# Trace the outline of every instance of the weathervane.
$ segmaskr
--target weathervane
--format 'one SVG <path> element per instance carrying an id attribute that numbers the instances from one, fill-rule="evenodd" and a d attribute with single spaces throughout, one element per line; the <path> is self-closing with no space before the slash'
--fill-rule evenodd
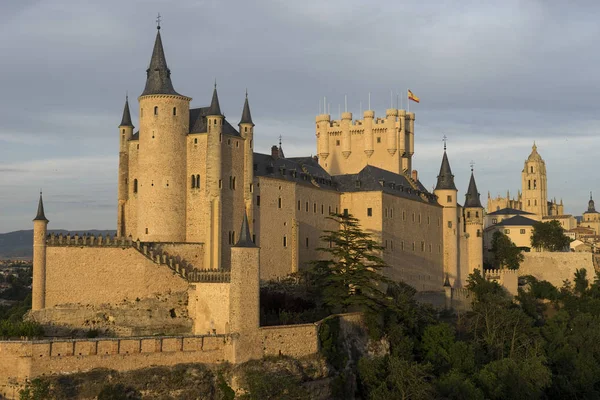
<path id="1" fill-rule="evenodd" d="M 158 13 L 156 21 L 157 25 L 157 29 L 160 29 L 161 16 L 160 13 Z"/>
<path id="2" fill-rule="evenodd" d="M 444 143 L 444 151 L 446 151 L 446 147 L 447 141 L 448 140 L 446 136 L 447 135 L 444 135 L 442 140 Z"/>
<path id="3" fill-rule="evenodd" d="M 281 149 L 282 143 L 282 135 L 279 135 L 279 146 Z"/>
<path id="4" fill-rule="evenodd" d="M 473 172 L 475 163 L 472 159 L 470 162 L 471 172 Z"/>

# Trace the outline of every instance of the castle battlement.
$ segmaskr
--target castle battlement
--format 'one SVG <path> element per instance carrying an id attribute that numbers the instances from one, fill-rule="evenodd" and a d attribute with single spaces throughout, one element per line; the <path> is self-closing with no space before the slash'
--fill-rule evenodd
<path id="1" fill-rule="evenodd" d="M 65 234 L 59 233 L 61 234 L 49 233 L 46 238 L 46 245 L 55 247 L 60 246 L 81 246 L 79 247 L 88 246 L 99 247 L 103 246 L 108 247 L 130 247 L 133 243 L 131 236 L 125 237 L 112 236 L 109 234 L 103 237 L 102 234 L 97 235 L 87 234 L 80 235 L 76 233 L 74 234 L 69 233 Z"/>

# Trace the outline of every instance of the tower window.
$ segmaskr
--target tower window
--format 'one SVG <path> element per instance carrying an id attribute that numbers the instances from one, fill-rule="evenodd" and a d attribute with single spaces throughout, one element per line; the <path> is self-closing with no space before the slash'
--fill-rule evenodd
<path id="1" fill-rule="evenodd" d="M 196 183 L 196 188 L 198 188 L 199 190 L 200 186 L 200 176 L 198 173 L 196 176 L 196 180 L 195 185 Z"/>
<path id="2" fill-rule="evenodd" d="M 467 214 L 467 218 L 470 218 L 471 216 L 470 211 L 468 211 Z"/>
<path id="3" fill-rule="evenodd" d="M 158 106 L 155 106 L 154 109 L 154 115 L 158 115 Z"/>
<path id="4" fill-rule="evenodd" d="M 305 205 L 305 211 L 308 212 L 309 210 L 309 202 L 307 201 Z"/>
<path id="5" fill-rule="evenodd" d="M 145 233 L 148 234 L 149 232 L 148 228 L 145 228 Z"/>
<path id="6" fill-rule="evenodd" d="M 176 116 L 177 115 L 177 111 L 176 107 L 173 107 L 173 116 Z"/>
<path id="7" fill-rule="evenodd" d="M 452 228 L 452 221 L 448 221 L 448 225 L 447 223 L 448 227 L 448 228 Z"/>
<path id="8" fill-rule="evenodd" d="M 197 144 L 198 143 L 197 138 L 194 138 L 194 144 Z"/>
<path id="9" fill-rule="evenodd" d="M 451 203 L 452 201 L 452 197 L 453 196 L 449 195 L 447 197 L 447 203 Z"/>
<path id="10" fill-rule="evenodd" d="M 256 197 L 256 203 L 257 207 L 260 207 L 260 203 L 261 197 L 262 196 L 258 195 Z"/>
<path id="11" fill-rule="evenodd" d="M 477 231 L 477 235 L 475 236 L 480 237 L 481 237 L 481 230 L 478 229 Z"/>
<path id="12" fill-rule="evenodd" d="M 537 187 L 537 180 L 534 179 L 534 181 L 533 188 L 536 189 Z"/>
<path id="13" fill-rule="evenodd" d="M 478 218 L 479 218 L 479 213 L 477 210 L 475 213 L 475 217 Z"/>
<path id="14" fill-rule="evenodd" d="M 138 191 L 138 180 L 136 179 L 134 179 L 133 192 L 133 193 L 137 193 Z"/>
<path id="15" fill-rule="evenodd" d="M 297 206 L 298 211 L 302 210 L 301 209 L 301 201 L 299 200 L 298 199 Z"/>
<path id="16" fill-rule="evenodd" d="M 370 216 L 368 217 L 372 216 L 372 208 L 367 208 L 367 216 Z"/>
<path id="17" fill-rule="evenodd" d="M 283 247 L 287 247 L 287 237 L 285 236 L 283 236 Z"/>
<path id="18" fill-rule="evenodd" d="M 280 208 L 281 210 L 282 206 L 282 200 L 280 196 L 278 199 L 278 208 Z"/>
<path id="19" fill-rule="evenodd" d="M 421 241 L 421 251 L 424 252 L 425 250 L 425 242 L 423 241 Z"/>
<path id="20" fill-rule="evenodd" d="M 191 178 L 191 188 L 196 188 L 196 180 L 194 175 L 192 175 Z"/>
<path id="21" fill-rule="evenodd" d="M 322 203 L 321 208 L 321 214 L 324 214 L 324 206 Z"/>
<path id="22" fill-rule="evenodd" d="M 381 137 L 377 137 L 377 143 L 381 143 Z"/>
<path id="23" fill-rule="evenodd" d="M 306 248 L 310 247 L 309 246 L 309 239 L 307 236 L 305 240 Z"/>
<path id="24" fill-rule="evenodd" d="M 343 215 L 347 217 L 349 214 L 348 209 L 344 209 L 343 211 Z"/>
<path id="25" fill-rule="evenodd" d="M 340 140 L 336 140 L 336 146 L 340 146 Z"/>
<path id="26" fill-rule="evenodd" d="M 531 188 L 531 180 L 528 180 L 528 190 L 532 189 Z"/>

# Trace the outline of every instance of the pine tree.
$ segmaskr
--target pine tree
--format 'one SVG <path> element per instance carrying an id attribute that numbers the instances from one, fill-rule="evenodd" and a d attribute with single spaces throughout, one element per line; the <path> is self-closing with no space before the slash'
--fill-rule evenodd
<path id="1" fill-rule="evenodd" d="M 318 287 L 323 303 L 334 310 L 346 311 L 350 308 L 368 309 L 375 310 L 387 305 L 388 301 L 385 295 L 385 285 L 391 281 L 380 272 L 388 266 L 378 254 L 384 249 L 372 237 L 361 229 L 358 219 L 348 214 L 333 214 L 328 218 L 340 224 L 340 229 L 336 231 L 324 231 L 321 240 L 329 246 L 316 249 L 327 254 L 332 258 L 312 262 L 313 266 L 311 276 L 314 285 Z"/>

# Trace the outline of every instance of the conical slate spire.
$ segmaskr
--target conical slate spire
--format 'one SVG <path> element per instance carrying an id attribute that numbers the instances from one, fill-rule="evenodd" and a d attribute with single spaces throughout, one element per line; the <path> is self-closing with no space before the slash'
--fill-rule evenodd
<path id="1" fill-rule="evenodd" d="M 435 190 L 457 190 L 454 181 L 454 176 L 452 173 L 448 159 L 446 151 L 444 151 L 443 158 Z"/>
<path id="2" fill-rule="evenodd" d="M 239 240 L 234 247 L 256 247 L 253 241 L 250 233 L 248 219 L 247 214 L 245 211 L 241 227 Z"/>
<path id="3" fill-rule="evenodd" d="M 48 222 L 47 218 L 45 217 L 44 210 L 42 195 L 42 192 L 40 192 L 40 196 L 38 206 L 37 214 L 33 221 L 44 221 Z"/>
<path id="4" fill-rule="evenodd" d="M 122 120 L 119 126 L 122 126 L 133 127 L 128 101 L 128 97 L 126 95 L 126 100 L 123 112 Z"/>
<path id="5" fill-rule="evenodd" d="M 209 108 L 207 115 L 210 116 L 222 116 L 219 103 L 217 91 L 216 82 L 215 83 L 212 98 L 210 107 Z"/>
<path id="6" fill-rule="evenodd" d="M 465 208 L 469 207 L 474 208 L 483 208 L 480 201 L 480 196 L 476 184 L 473 172 L 472 171 L 468 189 L 466 194 L 466 198 L 464 206 Z"/>
<path id="7" fill-rule="evenodd" d="M 251 115 L 250 108 L 249 109 L 248 95 L 246 91 L 246 96 L 243 109 L 242 115 L 239 124 L 251 124 L 254 126 Z"/>
<path id="8" fill-rule="evenodd" d="M 155 43 L 149 67 L 147 70 L 147 79 L 144 91 L 141 96 L 157 94 L 181 95 L 174 90 L 170 77 L 171 73 L 166 61 L 160 33 L 160 27 L 158 27 Z"/>

